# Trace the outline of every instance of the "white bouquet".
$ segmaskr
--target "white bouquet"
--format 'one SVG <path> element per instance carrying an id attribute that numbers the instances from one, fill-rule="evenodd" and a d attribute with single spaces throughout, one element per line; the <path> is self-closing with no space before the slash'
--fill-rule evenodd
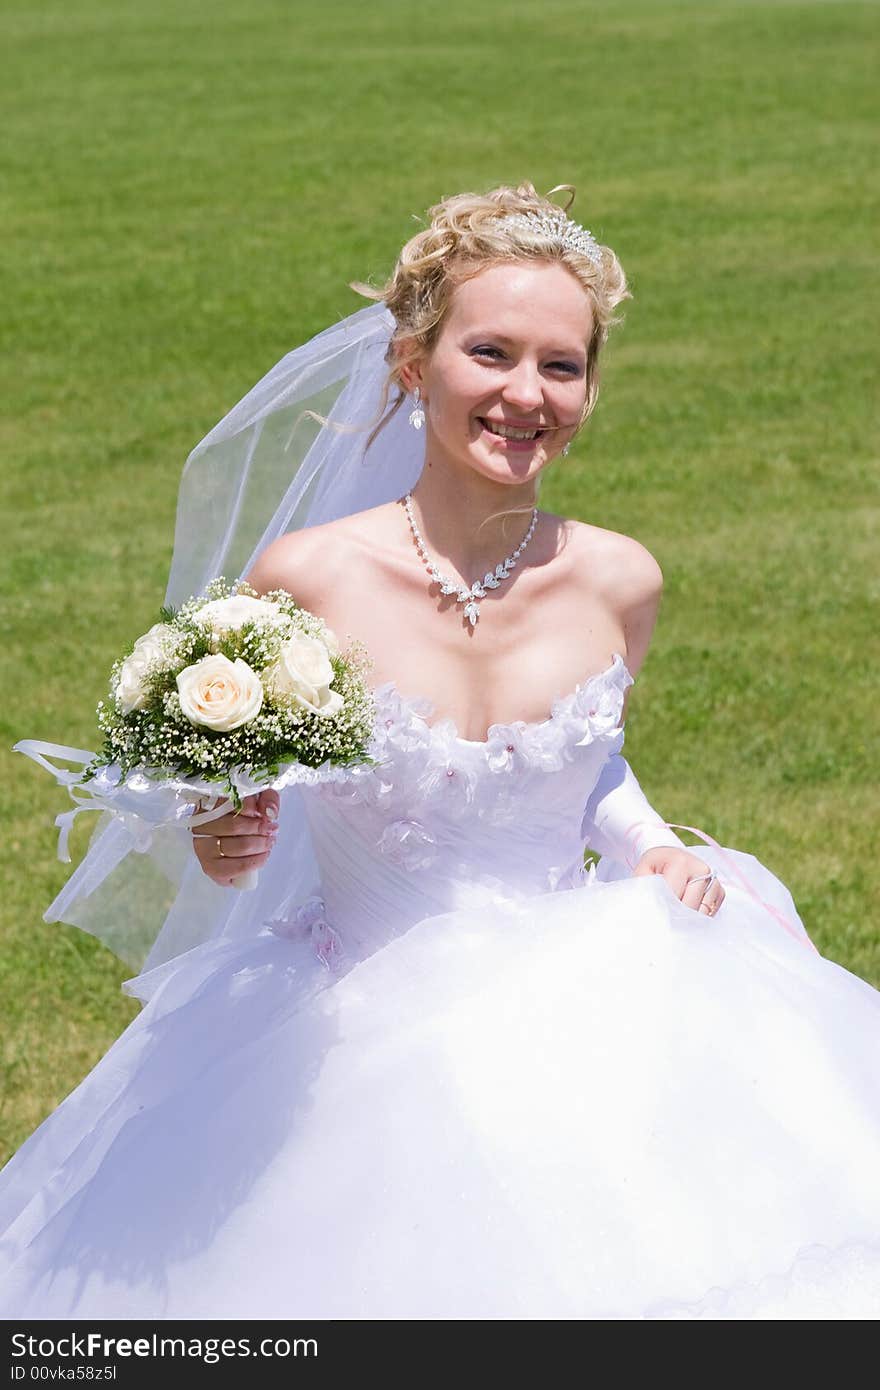
<path id="1" fill-rule="evenodd" d="M 373 699 L 363 673 L 369 662 L 361 645 L 353 642 L 343 658 L 335 636 L 322 619 L 302 608 L 283 588 L 262 596 L 241 580 L 232 587 L 220 577 L 176 610 L 163 609 L 157 622 L 111 668 L 109 700 L 99 702 L 97 714 L 104 741 L 101 755 L 27 739 L 14 747 L 35 759 L 67 787 L 78 808 L 59 817 L 59 857 L 69 862 L 67 839 L 72 821 L 81 809 L 109 810 L 124 818 L 139 850 L 148 848 L 153 826 L 185 821 L 192 827 L 241 807 L 242 798 L 270 787 L 280 789 L 314 774 L 302 770 L 373 762 L 367 752 L 374 719 Z M 47 755 L 86 765 L 74 773 L 53 767 Z M 247 873 L 234 880 L 237 888 L 254 888 L 257 874 Z"/>

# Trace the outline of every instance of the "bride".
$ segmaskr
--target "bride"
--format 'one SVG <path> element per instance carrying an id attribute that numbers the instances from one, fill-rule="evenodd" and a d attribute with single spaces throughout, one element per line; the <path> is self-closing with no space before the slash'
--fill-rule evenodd
<path id="1" fill-rule="evenodd" d="M 539 479 L 583 427 L 598 397 L 598 357 L 627 284 L 616 256 L 529 184 L 443 200 L 404 249 L 379 301 L 282 360 L 190 457 L 182 486 L 169 599 L 179 601 L 226 565 L 264 592 L 280 586 L 370 653 L 375 712 L 371 765 L 317 770 L 307 784 L 249 799 L 242 812 L 152 845 L 150 864 L 175 884 L 170 909 L 145 884 L 124 825 L 108 823 L 49 913 L 101 933 L 129 960 L 158 901 L 162 927 L 130 989 L 146 1006 L 96 1068 L 24 1145 L 0 1176 L 0 1313 L 5 1317 L 687 1319 L 872 1318 L 880 1313 L 880 995 L 814 950 L 785 887 L 753 856 L 712 844 L 692 852 L 648 804 L 621 753 L 627 700 L 650 643 L 662 588 L 658 564 L 636 540 L 537 509 Z M 261 871 L 255 893 L 230 889 L 245 867 Z M 584 868 L 584 845 L 602 854 L 599 870 Z"/>

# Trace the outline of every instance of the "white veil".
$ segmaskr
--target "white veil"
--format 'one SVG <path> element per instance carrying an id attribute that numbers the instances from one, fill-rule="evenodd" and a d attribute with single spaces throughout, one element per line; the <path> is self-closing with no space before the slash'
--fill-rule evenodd
<path id="1" fill-rule="evenodd" d="M 367 444 L 379 419 L 394 319 L 383 303 L 361 309 L 281 359 L 193 450 L 186 462 L 179 491 L 174 549 L 165 602 L 176 606 L 220 574 L 231 580 L 246 575 L 259 551 L 284 532 L 332 520 L 400 497 L 416 483 L 424 462 L 424 438 L 409 426 L 405 408 L 394 411 L 372 444 Z M 241 937 L 257 931 L 290 898 L 307 896 L 317 888 L 317 873 L 299 788 L 283 791 L 277 844 L 253 892 L 219 887 L 205 876 L 194 856 L 188 829 L 168 826 L 156 832 L 148 851 L 142 853 L 123 821 L 103 812 L 85 857 L 43 916 L 48 921 L 64 920 L 100 938 L 132 968 L 148 970 L 209 939 Z M 145 996 L 137 981 L 129 981 L 128 992 Z"/>

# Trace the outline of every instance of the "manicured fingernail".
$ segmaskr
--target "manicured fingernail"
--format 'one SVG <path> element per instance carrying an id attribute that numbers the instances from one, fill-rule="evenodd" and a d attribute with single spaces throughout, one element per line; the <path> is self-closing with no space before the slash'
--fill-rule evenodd
<path id="1" fill-rule="evenodd" d="M 266 808 L 264 813 L 267 818 L 273 821 L 277 820 L 278 816 L 278 812 L 275 806 L 270 804 Z"/>

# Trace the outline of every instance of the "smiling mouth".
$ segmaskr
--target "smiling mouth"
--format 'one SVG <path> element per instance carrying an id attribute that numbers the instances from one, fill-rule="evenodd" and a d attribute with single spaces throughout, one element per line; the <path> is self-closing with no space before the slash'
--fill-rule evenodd
<path id="1" fill-rule="evenodd" d="M 482 427 L 492 434 L 498 437 L 521 441 L 533 441 L 539 439 L 548 432 L 546 428 L 537 427 L 532 429 L 525 429 L 508 426 L 484 417 L 478 417 Z"/>

